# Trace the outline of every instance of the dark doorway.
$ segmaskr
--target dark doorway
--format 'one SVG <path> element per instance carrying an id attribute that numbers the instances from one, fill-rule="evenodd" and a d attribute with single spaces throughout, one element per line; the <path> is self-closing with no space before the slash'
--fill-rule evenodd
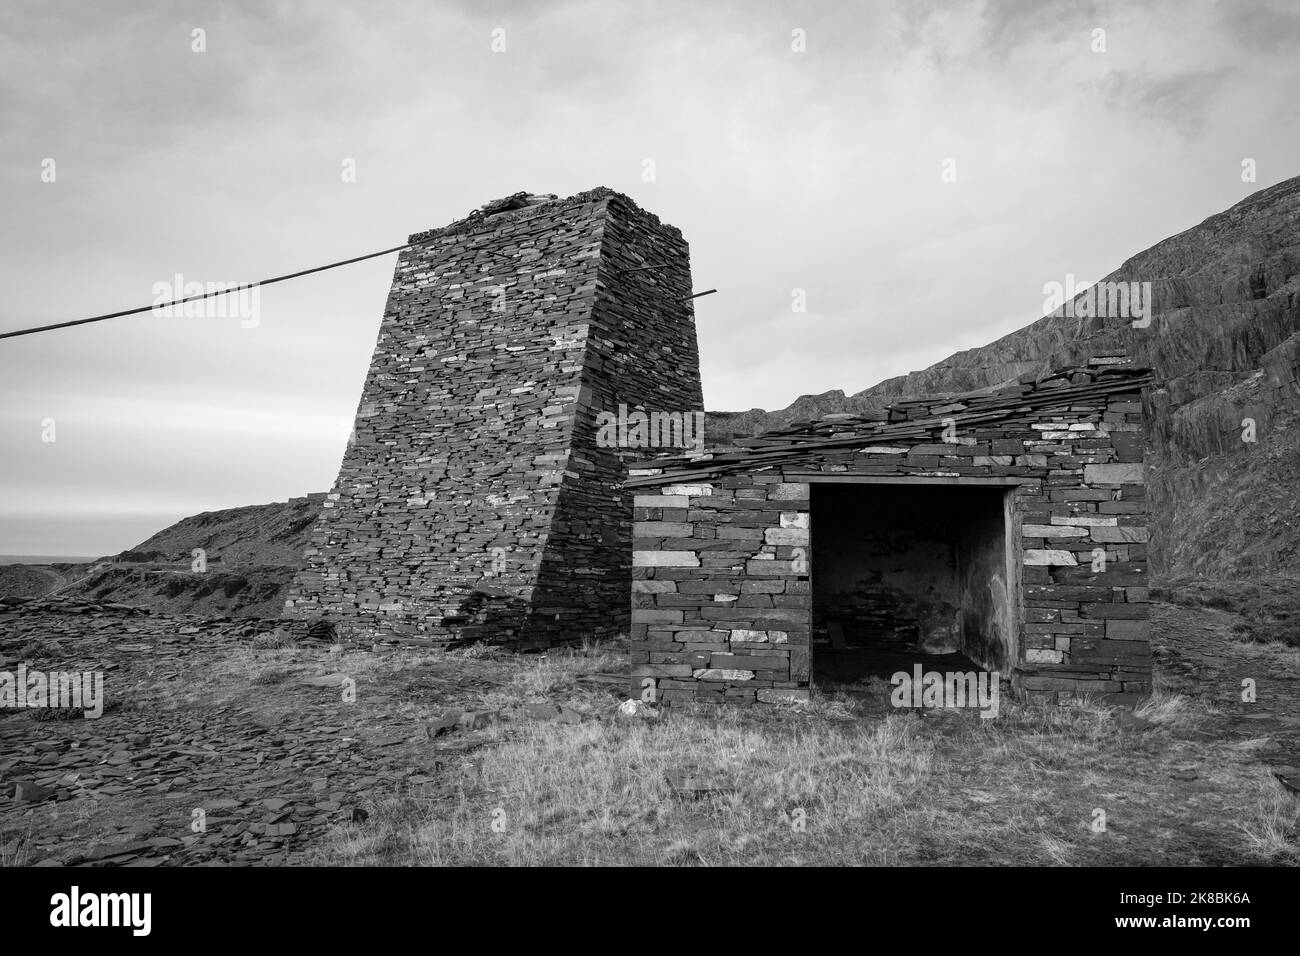
<path id="1" fill-rule="evenodd" d="M 928 670 L 1003 670 L 1013 657 L 1015 618 L 1008 577 L 1007 488 L 952 485 L 824 483 L 812 485 L 813 680 L 821 687 L 843 686 L 912 669 L 918 662 Z"/>

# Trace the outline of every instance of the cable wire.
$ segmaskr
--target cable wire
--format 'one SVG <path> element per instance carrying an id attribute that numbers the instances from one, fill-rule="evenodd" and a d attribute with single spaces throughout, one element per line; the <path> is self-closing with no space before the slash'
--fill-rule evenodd
<path id="1" fill-rule="evenodd" d="M 395 247 L 287 274 L 256 282 L 171 300 L 167 302 L 80 319 L 0 333 L 0 339 L 16 337 L 139 314 L 216 296 L 234 293 L 260 286 L 268 285 L 328 270 L 405 250 L 417 244 L 412 241 Z"/>
<path id="2" fill-rule="evenodd" d="M 273 284 L 402 251 L 424 243 L 426 240 L 410 242 L 383 250 L 255 282 L 174 299 L 167 302 L 64 322 L 4 332 L 0 332 L 0 339 L 11 338 L 87 324 L 149 312 L 221 295 L 236 293 L 249 289 Z M 687 297 L 684 301 L 717 292 L 712 289 Z M 657 265 L 624 271 L 639 271 L 662 268 Z M 482 250 L 498 256 L 503 255 L 489 250 Z"/>

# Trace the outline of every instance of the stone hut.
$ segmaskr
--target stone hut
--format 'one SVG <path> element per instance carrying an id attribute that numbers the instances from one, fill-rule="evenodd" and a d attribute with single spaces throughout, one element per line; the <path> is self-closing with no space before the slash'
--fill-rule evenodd
<path id="1" fill-rule="evenodd" d="M 846 686 L 923 666 L 994 671 L 1017 692 L 1049 695 L 1060 702 L 1090 694 L 1131 702 L 1150 691 L 1151 663 L 1148 635 L 1147 520 L 1143 467 L 1143 388 L 1151 377 L 1117 354 L 999 391 L 899 402 L 871 415 L 835 415 L 694 456 L 661 457 L 634 464 L 627 484 L 634 492 L 631 693 L 660 700 L 777 701 L 806 697 L 811 686 Z"/>

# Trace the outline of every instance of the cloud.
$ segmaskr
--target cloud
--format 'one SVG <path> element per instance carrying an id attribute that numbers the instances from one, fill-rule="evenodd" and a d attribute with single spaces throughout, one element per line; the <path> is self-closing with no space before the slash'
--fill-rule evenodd
<path id="1" fill-rule="evenodd" d="M 1300 10 L 1287 0 L 1276 2 L 1234 2 L 1230 0 L 1222 0 L 1217 6 L 1221 16 L 1222 28 L 1232 34 L 1246 50 L 1271 53 L 1281 51 L 1294 53 L 1295 46 L 1300 40 Z"/>
<path id="2" fill-rule="evenodd" d="M 0 197 L 8 228 L 0 233 L 7 284 L 0 329 L 150 304 L 153 284 L 179 274 L 202 281 L 252 280 L 390 246 L 517 189 L 566 194 L 608 184 L 685 232 L 696 288 L 720 291 L 696 302 L 705 396 L 711 408 L 783 407 L 800 394 L 860 390 L 1037 319 L 1046 280 L 1106 274 L 1129 255 L 1296 171 L 1300 131 L 1288 121 L 1300 70 L 1280 37 L 1294 36 L 1294 18 L 1278 3 L 809 3 L 382 3 L 328 7 L 306 2 L 16 4 L 0 37 Z M 13 514 L 33 511 L 41 487 L 60 489 L 54 509 L 81 516 L 112 512 L 123 501 L 209 509 L 325 490 L 334 479 L 344 439 L 331 426 L 355 411 L 394 268 L 390 257 L 264 289 L 261 325 L 143 316 L 0 343 L 0 479 Z M 1259 160 L 1259 187 L 1239 182 L 1240 157 Z M 40 447 L 40 421 L 60 421 L 58 448 Z M 1109 31 L 1104 55 L 1088 47 L 1094 24 Z M 136 526 L 118 526 L 115 549 L 137 543 Z M 43 157 L 57 158 L 58 182 L 41 182 Z M 207 53 L 190 52 L 193 28 L 207 30 Z M 808 312 L 792 312 L 792 289 L 806 290 Z M 341 182 L 342 160 L 356 160 L 357 182 Z M 806 31 L 806 53 L 790 48 L 793 29 Z M 506 30 L 506 52 L 490 49 L 495 28 Z M 939 177 L 946 158 L 956 161 L 956 182 Z M 643 159 L 655 159 L 657 180 L 642 180 Z"/>
<path id="3" fill-rule="evenodd" d="M 1233 68 L 1223 68 L 1158 77 L 1143 73 L 1109 73 L 1100 84 L 1101 95 L 1109 109 L 1139 116 L 1172 126 L 1188 138 L 1195 137 L 1205 128 L 1216 106 L 1216 97 L 1237 71 Z"/>

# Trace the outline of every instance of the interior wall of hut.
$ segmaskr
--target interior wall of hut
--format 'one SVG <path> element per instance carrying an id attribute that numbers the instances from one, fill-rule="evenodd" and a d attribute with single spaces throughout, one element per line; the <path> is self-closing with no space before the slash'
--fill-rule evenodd
<path id="1" fill-rule="evenodd" d="M 1012 643 L 1013 602 L 1007 585 L 1005 491 L 1000 488 L 931 485 L 813 484 L 811 501 L 814 652 L 814 679 L 821 684 L 851 683 L 873 676 L 886 678 L 919 662 L 929 669 L 1005 668 Z"/>

